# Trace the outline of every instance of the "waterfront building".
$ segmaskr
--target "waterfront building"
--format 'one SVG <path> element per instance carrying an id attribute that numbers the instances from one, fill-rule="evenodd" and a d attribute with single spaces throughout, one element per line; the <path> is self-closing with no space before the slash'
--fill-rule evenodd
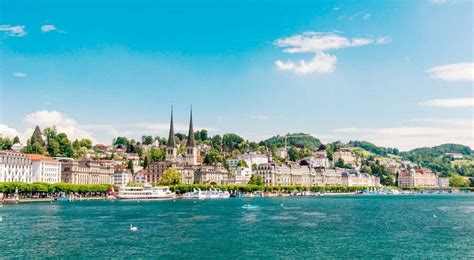
<path id="1" fill-rule="evenodd" d="M 32 167 L 32 181 L 37 182 L 56 183 L 61 182 L 61 162 L 53 159 L 53 158 L 37 154 L 28 154 L 27 156 L 30 158 Z"/>
<path id="2" fill-rule="evenodd" d="M 356 158 L 353 154 L 350 149 L 344 148 L 340 148 L 339 150 L 333 153 L 333 161 L 334 165 L 339 159 L 341 159 L 347 164 L 352 164 L 357 162 L 357 160 Z"/>
<path id="3" fill-rule="evenodd" d="M 330 166 L 328 158 L 320 156 L 309 156 L 304 158 L 300 161 L 300 165 L 306 165 L 312 167 L 325 168 L 329 168 Z"/>
<path id="4" fill-rule="evenodd" d="M 128 161 L 132 161 L 132 162 L 134 166 L 135 167 L 139 166 L 140 157 L 139 156 L 137 153 L 128 153 L 127 155 L 127 159 Z"/>
<path id="5" fill-rule="evenodd" d="M 112 161 L 104 160 L 91 160 L 87 159 L 73 160 L 65 159 L 61 160 L 62 166 L 62 173 L 61 178 L 63 182 L 75 184 L 114 184 L 114 169 Z"/>
<path id="6" fill-rule="evenodd" d="M 116 165 L 114 168 L 114 184 L 120 186 L 126 185 L 131 182 L 133 181 L 133 177 L 131 171 L 123 166 L 124 165 Z"/>
<path id="7" fill-rule="evenodd" d="M 135 183 L 139 183 L 143 184 L 148 183 L 145 175 L 143 171 L 144 170 L 135 172 L 135 174 L 133 178 L 133 180 Z"/>
<path id="8" fill-rule="evenodd" d="M 338 186 L 342 185 L 342 172 L 345 170 L 340 168 L 336 168 L 334 169 L 322 169 L 323 184 L 325 185 L 332 186 Z"/>
<path id="9" fill-rule="evenodd" d="M 32 171 L 31 159 L 27 155 L 11 151 L 0 151 L 0 182 L 21 182 L 30 183 L 34 182 Z"/>
<path id="10" fill-rule="evenodd" d="M 423 187 L 434 188 L 438 187 L 438 179 L 435 173 L 432 172 L 426 168 L 420 168 L 418 169 L 414 169 L 408 170 L 404 169 L 399 172 L 398 177 L 398 187 Z"/>
<path id="11" fill-rule="evenodd" d="M 195 183 L 198 184 L 210 184 L 214 185 L 219 184 L 228 184 L 235 183 L 235 181 L 232 177 L 230 173 L 222 166 L 218 165 L 220 166 L 202 166 L 198 168 L 195 172 Z"/>
<path id="12" fill-rule="evenodd" d="M 441 188 L 449 188 L 450 182 L 448 177 L 438 177 L 437 179 L 438 183 L 438 187 Z"/>
<path id="13" fill-rule="evenodd" d="M 342 185 L 345 186 L 360 186 L 375 187 L 379 187 L 380 185 L 380 180 L 379 178 L 374 176 L 367 173 L 362 173 L 356 170 L 347 170 L 342 173 Z"/>
<path id="14" fill-rule="evenodd" d="M 235 184 L 239 184 L 243 185 L 248 184 L 249 180 L 250 181 L 252 174 L 252 169 L 248 167 L 237 167 L 234 172 Z"/>
<path id="15" fill-rule="evenodd" d="M 250 169 L 254 164 L 257 165 L 270 162 L 269 161 L 269 159 L 267 155 L 255 153 L 256 152 L 251 152 L 253 153 L 248 153 L 240 155 L 236 158 L 234 158 L 226 160 L 227 163 L 231 169 L 236 169 L 239 161 L 244 161 Z"/>

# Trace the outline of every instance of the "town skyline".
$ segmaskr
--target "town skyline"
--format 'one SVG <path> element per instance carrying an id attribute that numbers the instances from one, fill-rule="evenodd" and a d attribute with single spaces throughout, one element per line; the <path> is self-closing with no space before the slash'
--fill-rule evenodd
<path id="1" fill-rule="evenodd" d="M 6 9 L 0 20 L 1 77 L 0 134 L 5 137 L 19 136 L 24 144 L 37 124 L 43 129 L 54 125 L 71 139 L 90 138 L 96 143 L 111 144 L 113 137 L 122 136 L 139 140 L 142 135 L 167 136 L 170 103 L 174 103 L 176 132 L 186 133 L 190 103 L 194 105 L 195 130 L 206 129 L 211 134 L 235 133 L 251 141 L 261 141 L 273 136 L 300 132 L 310 134 L 324 142 L 358 140 L 369 141 L 379 146 L 394 147 L 404 150 L 447 143 L 457 143 L 473 147 L 473 111 L 472 14 L 469 1 L 427 1 L 413 3 L 387 2 L 373 7 L 336 1 L 295 5 L 290 2 L 281 2 L 272 6 L 264 3 L 253 5 L 243 2 L 229 2 L 227 6 L 203 2 L 201 6 L 190 4 L 176 12 L 177 3 L 149 2 L 138 7 L 129 2 L 121 6 L 64 4 L 46 1 L 38 4 L 21 1 L 5 2 Z M 82 23 L 74 19 L 78 12 L 89 12 L 88 20 Z M 138 10 L 139 15 L 128 10 Z"/>

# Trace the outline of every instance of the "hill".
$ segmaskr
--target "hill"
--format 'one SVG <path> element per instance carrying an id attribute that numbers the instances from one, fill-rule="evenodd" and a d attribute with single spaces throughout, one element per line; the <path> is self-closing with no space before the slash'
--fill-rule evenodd
<path id="1" fill-rule="evenodd" d="M 434 171 L 439 172 L 444 175 L 448 176 L 454 173 L 457 173 L 464 176 L 474 177 L 474 164 L 465 162 L 472 162 L 473 158 L 473 151 L 467 146 L 456 144 L 444 144 L 439 146 L 431 147 L 417 148 L 409 151 L 400 153 L 403 159 L 411 161 L 420 164 L 425 167 L 427 167 Z M 465 158 L 464 163 L 456 163 L 456 160 L 451 159 L 444 156 L 445 153 L 453 153 L 451 152 L 463 154 Z"/>
<path id="2" fill-rule="evenodd" d="M 302 148 L 318 149 L 318 148 L 321 144 L 320 140 L 310 135 L 302 133 L 296 133 L 294 134 L 289 134 L 287 138 L 287 142 L 288 146 L 292 146 Z M 266 146 L 270 146 L 274 145 L 277 147 L 284 147 L 285 143 L 285 137 L 283 136 L 275 136 L 263 141 L 262 141 Z"/>

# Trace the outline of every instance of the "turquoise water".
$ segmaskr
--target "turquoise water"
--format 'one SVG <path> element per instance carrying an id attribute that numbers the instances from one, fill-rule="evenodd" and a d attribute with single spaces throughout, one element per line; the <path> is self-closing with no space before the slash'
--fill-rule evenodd
<path id="1" fill-rule="evenodd" d="M 474 257 L 474 195 L 409 195 L 403 196 L 361 196 L 240 199 L 197 201 L 184 200 L 143 202 L 101 201 L 54 203 L 35 203 L 3 206 L 0 211 L 3 220 L 0 224 L 0 257 L 93 257 L 240 258 L 304 258 L 327 257 L 373 258 L 402 257 Z M 259 207 L 255 210 L 245 210 L 240 207 L 247 202 Z M 129 230 L 130 223 L 139 228 L 136 233 Z"/>

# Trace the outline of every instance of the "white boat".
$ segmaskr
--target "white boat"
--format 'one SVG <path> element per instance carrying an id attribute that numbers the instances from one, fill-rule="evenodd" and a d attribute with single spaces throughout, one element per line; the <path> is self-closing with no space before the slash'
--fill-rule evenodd
<path id="1" fill-rule="evenodd" d="M 166 186 L 159 186 L 153 187 L 149 185 L 146 185 L 142 187 L 125 187 L 127 186 L 120 187 L 118 194 L 116 195 L 117 199 L 126 200 L 151 200 L 170 199 L 175 198 L 176 194 L 170 190 L 170 188 Z"/>
<path id="2" fill-rule="evenodd" d="M 212 188 L 211 188 L 207 191 L 202 191 L 199 189 L 195 189 L 191 192 L 188 192 L 184 194 L 183 198 L 188 199 L 214 199 L 229 198 L 231 194 L 227 191 L 221 191 L 220 189 Z"/>

